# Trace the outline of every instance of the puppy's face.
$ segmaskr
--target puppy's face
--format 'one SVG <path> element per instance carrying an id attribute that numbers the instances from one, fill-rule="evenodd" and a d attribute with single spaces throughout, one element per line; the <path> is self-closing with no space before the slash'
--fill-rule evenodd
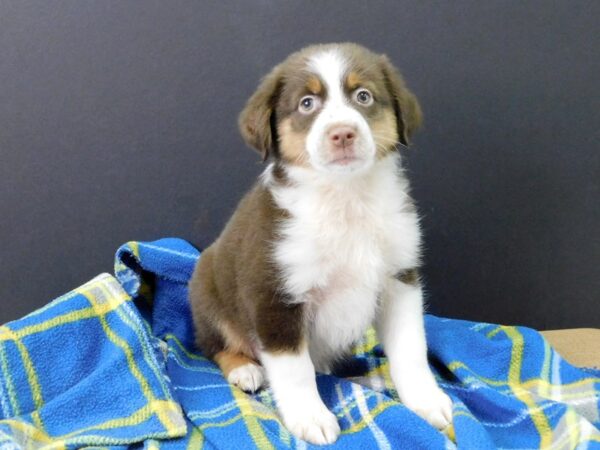
<path id="1" fill-rule="evenodd" d="M 398 143 L 408 144 L 408 139 L 421 122 L 421 113 L 415 98 L 405 87 L 400 76 L 385 56 L 375 54 L 353 43 L 312 46 L 293 54 L 266 76 L 240 116 L 240 129 L 247 143 L 260 151 L 265 159 L 271 156 L 286 164 L 301 166 L 328 173 L 358 173 L 368 169 L 374 161 L 396 150 Z"/>

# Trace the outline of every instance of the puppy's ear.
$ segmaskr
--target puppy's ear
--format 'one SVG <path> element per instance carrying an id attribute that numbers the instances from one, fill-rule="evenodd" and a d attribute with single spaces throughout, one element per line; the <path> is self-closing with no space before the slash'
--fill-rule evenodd
<path id="1" fill-rule="evenodd" d="M 421 126 L 423 118 L 420 106 L 414 94 L 407 89 L 401 75 L 385 55 L 381 55 L 380 64 L 386 86 L 388 90 L 392 100 L 397 122 L 399 140 L 403 145 L 408 146 L 411 138 L 415 131 Z"/>
<path id="2" fill-rule="evenodd" d="M 257 89 L 249 99 L 245 107 L 240 114 L 238 122 L 241 134 L 245 142 L 250 146 L 257 150 L 263 156 L 263 161 L 267 159 L 271 153 L 276 152 L 277 140 L 277 135 L 275 115 L 275 108 L 282 83 L 282 70 L 281 66 L 276 66 L 271 72 L 262 79 Z"/>

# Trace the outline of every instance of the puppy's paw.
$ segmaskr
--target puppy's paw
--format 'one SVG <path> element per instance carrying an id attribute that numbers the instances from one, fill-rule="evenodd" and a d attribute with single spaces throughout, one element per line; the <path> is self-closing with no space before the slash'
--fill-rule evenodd
<path id="1" fill-rule="evenodd" d="M 313 410 L 295 411 L 290 417 L 284 418 L 284 422 L 289 431 L 297 437 L 310 443 L 320 445 L 330 444 L 336 441 L 340 433 L 340 429 L 336 416 L 323 406 L 318 407 Z"/>
<path id="2" fill-rule="evenodd" d="M 443 430 L 452 423 L 452 402 L 449 396 L 444 393 L 437 385 L 426 388 L 416 388 L 409 392 L 405 392 L 401 399 L 406 406 L 433 426 L 439 430 Z"/>
<path id="3" fill-rule="evenodd" d="M 265 381 L 265 373 L 263 368 L 257 364 L 249 363 L 233 369 L 229 374 L 227 378 L 228 382 L 235 385 L 246 392 L 254 393 L 264 385 Z"/>

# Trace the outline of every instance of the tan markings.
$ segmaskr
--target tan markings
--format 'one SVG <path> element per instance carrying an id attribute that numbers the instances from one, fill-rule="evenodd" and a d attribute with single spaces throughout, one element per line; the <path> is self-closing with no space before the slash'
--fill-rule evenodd
<path id="1" fill-rule="evenodd" d="M 388 154 L 394 151 L 398 142 L 398 137 L 396 120 L 395 115 L 390 109 L 385 109 L 379 118 L 370 122 L 371 129 L 376 145 L 377 151 L 376 155 L 379 160 Z"/>
<path id="2" fill-rule="evenodd" d="M 306 151 L 306 135 L 302 133 L 293 131 L 290 118 L 283 119 L 278 127 L 279 141 L 279 145 L 281 156 L 286 163 L 302 166 L 308 166 L 308 155 Z"/>
<path id="3" fill-rule="evenodd" d="M 315 76 L 311 76 L 307 81 L 306 86 L 307 88 L 311 93 L 316 95 L 321 93 L 323 88 L 321 83 L 319 79 Z"/>
<path id="4" fill-rule="evenodd" d="M 243 338 L 240 334 L 236 332 L 232 326 L 224 321 L 219 323 L 219 328 L 223 337 L 225 341 L 225 345 L 228 351 L 234 353 L 241 354 L 245 355 L 249 357 L 253 357 L 254 355 L 249 342 Z"/>
<path id="5" fill-rule="evenodd" d="M 254 360 L 244 355 L 226 350 L 219 352 L 215 354 L 214 359 L 217 364 L 224 374 L 226 379 L 232 371 L 237 368 L 243 366 L 247 364 L 258 364 Z"/>
<path id="6" fill-rule="evenodd" d="M 352 91 L 353 90 L 357 88 L 362 85 L 362 80 L 360 76 L 357 72 L 353 71 L 351 72 L 350 72 L 346 79 L 346 85 L 348 89 Z"/>

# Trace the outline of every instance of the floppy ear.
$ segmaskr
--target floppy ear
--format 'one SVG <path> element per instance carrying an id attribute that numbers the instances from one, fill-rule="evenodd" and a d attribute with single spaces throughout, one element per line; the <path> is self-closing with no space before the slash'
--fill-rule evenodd
<path id="1" fill-rule="evenodd" d="M 380 63 L 385 83 L 391 97 L 397 121 L 398 133 L 400 143 L 406 146 L 410 144 L 410 139 L 416 130 L 421 126 L 423 118 L 421 109 L 417 100 L 413 93 L 408 90 L 401 75 L 385 55 L 381 55 Z"/>
<path id="2" fill-rule="evenodd" d="M 241 134 L 245 142 L 250 146 L 257 150 L 262 156 L 264 161 L 268 158 L 269 154 L 276 151 L 277 141 L 277 133 L 274 113 L 277 100 L 282 81 L 282 71 L 281 66 L 276 66 L 269 74 L 262 79 L 257 89 L 249 99 L 245 107 L 240 114 L 238 122 Z"/>

